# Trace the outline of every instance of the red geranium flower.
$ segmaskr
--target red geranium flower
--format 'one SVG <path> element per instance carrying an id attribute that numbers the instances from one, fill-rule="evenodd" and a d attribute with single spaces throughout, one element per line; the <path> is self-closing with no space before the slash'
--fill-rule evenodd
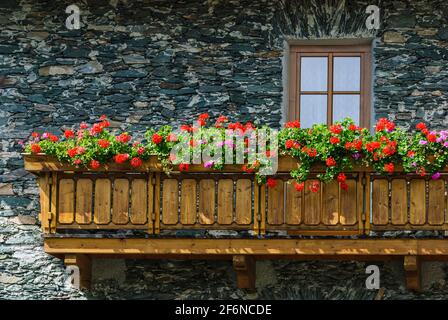
<path id="1" fill-rule="evenodd" d="M 293 121 L 287 122 L 286 121 L 285 128 L 300 128 L 300 122 L 297 120 Z"/>
<path id="2" fill-rule="evenodd" d="M 131 159 L 130 163 L 132 167 L 136 168 L 142 165 L 142 161 L 139 157 L 135 157 Z"/>
<path id="3" fill-rule="evenodd" d="M 102 148 L 106 148 L 109 147 L 110 143 L 111 142 L 105 139 L 101 139 L 98 141 L 98 145 Z"/>
<path id="4" fill-rule="evenodd" d="M 347 191 L 349 187 L 347 183 L 345 182 L 341 182 L 340 185 L 342 190 Z"/>
<path id="5" fill-rule="evenodd" d="M 180 131 L 183 132 L 190 132 L 192 131 L 192 127 L 188 125 L 184 124 L 182 126 L 181 124 Z"/>
<path id="6" fill-rule="evenodd" d="M 307 149 L 307 152 L 308 156 L 312 158 L 316 156 L 317 154 L 317 150 L 313 148 L 309 148 L 311 149 Z"/>
<path id="7" fill-rule="evenodd" d="M 52 142 L 56 142 L 60 139 L 56 136 L 51 134 L 49 137 L 50 141 Z"/>
<path id="8" fill-rule="evenodd" d="M 305 186 L 304 182 L 295 182 L 294 187 L 297 192 L 301 192 L 304 188 L 304 184 Z"/>
<path id="9" fill-rule="evenodd" d="M 326 160 L 326 164 L 328 167 L 332 167 L 336 165 L 336 162 L 333 157 L 328 157 Z"/>
<path id="10" fill-rule="evenodd" d="M 120 135 L 116 137 L 116 140 L 119 142 L 123 143 L 127 143 L 131 138 L 131 136 L 126 133 L 121 133 Z"/>
<path id="11" fill-rule="evenodd" d="M 267 180 L 267 184 L 266 182 L 268 188 L 274 188 L 277 184 L 277 180 L 272 178 L 268 178 Z"/>
<path id="12" fill-rule="evenodd" d="M 320 185 L 318 181 L 313 181 L 309 187 L 309 190 L 314 193 L 317 193 L 319 191 L 320 187 Z"/>
<path id="13" fill-rule="evenodd" d="M 394 171 L 394 165 L 392 162 L 384 165 L 384 170 L 388 172 L 389 173 L 393 173 Z"/>
<path id="14" fill-rule="evenodd" d="M 83 121 L 80 125 L 80 129 L 84 129 L 88 128 L 88 124 L 84 122 Z"/>
<path id="15" fill-rule="evenodd" d="M 339 173 L 337 177 L 337 181 L 341 183 L 346 181 L 346 175 L 343 173 Z"/>
<path id="16" fill-rule="evenodd" d="M 431 133 L 427 135 L 427 140 L 430 142 L 436 142 L 437 137 L 436 136 L 435 134 Z"/>
<path id="17" fill-rule="evenodd" d="M 413 150 L 409 151 L 408 150 L 407 155 L 408 157 L 413 158 L 415 155 L 415 151 L 411 151 Z"/>
<path id="18" fill-rule="evenodd" d="M 137 153 L 140 155 L 141 155 L 145 152 L 145 148 L 144 147 L 140 147 L 137 149 Z"/>
<path id="19" fill-rule="evenodd" d="M 163 141 L 163 137 L 156 133 L 154 134 L 153 134 L 152 138 L 152 142 L 156 144 L 158 144 L 162 142 Z"/>
<path id="20" fill-rule="evenodd" d="M 64 135 L 67 139 L 72 138 L 73 138 L 75 134 L 74 133 L 72 130 L 65 130 Z"/>
<path id="21" fill-rule="evenodd" d="M 188 171 L 189 169 L 189 164 L 187 163 L 182 163 L 180 164 L 179 165 L 179 171 L 183 172 L 184 171 Z"/>
<path id="22" fill-rule="evenodd" d="M 73 164 L 78 165 L 82 163 L 81 159 L 75 159 L 73 162 Z"/>
<path id="23" fill-rule="evenodd" d="M 421 122 L 417 124 L 416 127 L 418 130 L 423 130 L 427 128 L 425 123 Z"/>
<path id="24" fill-rule="evenodd" d="M 286 140 L 285 144 L 285 148 L 287 149 L 291 149 L 294 145 L 294 141 L 291 139 L 287 139 L 289 140 Z"/>
<path id="25" fill-rule="evenodd" d="M 339 138 L 338 137 L 334 137 L 334 136 L 330 138 L 330 143 L 332 144 L 336 144 L 340 142 Z"/>
<path id="26" fill-rule="evenodd" d="M 40 133 L 34 132 L 31 134 L 33 138 L 37 138 L 41 135 L 38 134 Z"/>
<path id="27" fill-rule="evenodd" d="M 90 165 L 92 169 L 98 169 L 100 166 L 100 162 L 96 160 L 91 160 Z"/>
<path id="28" fill-rule="evenodd" d="M 76 147 L 74 148 L 72 148 L 67 151 L 68 156 L 71 158 L 75 157 L 78 153 L 78 148 Z"/>
<path id="29" fill-rule="evenodd" d="M 129 154 L 119 154 L 115 155 L 114 159 L 117 164 L 121 164 L 126 162 L 129 158 Z"/>
<path id="30" fill-rule="evenodd" d="M 335 125 L 331 125 L 329 129 L 331 133 L 336 134 L 340 134 L 342 131 L 342 126 L 339 124 Z"/>
<path id="31" fill-rule="evenodd" d="M 40 153 L 41 151 L 41 147 L 37 144 L 31 144 L 31 152 L 35 154 Z"/>

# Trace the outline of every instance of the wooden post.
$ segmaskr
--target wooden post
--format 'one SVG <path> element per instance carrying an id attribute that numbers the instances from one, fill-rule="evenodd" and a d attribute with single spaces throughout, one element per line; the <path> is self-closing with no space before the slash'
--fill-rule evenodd
<path id="1" fill-rule="evenodd" d="M 406 281 L 406 285 L 409 290 L 411 290 L 419 292 L 421 291 L 421 278 L 420 274 L 421 274 L 420 270 L 421 262 L 418 256 L 412 255 L 414 256 L 405 256 L 404 259 L 404 266 Z"/>
<path id="2" fill-rule="evenodd" d="M 65 254 L 64 264 L 67 266 L 76 266 L 79 270 L 79 282 L 80 288 L 86 289 L 90 289 L 91 281 L 91 260 L 89 256 L 81 254 Z"/>
<path id="3" fill-rule="evenodd" d="M 233 266 L 237 276 L 237 284 L 240 289 L 246 289 L 250 291 L 255 291 L 256 269 L 255 263 L 255 259 L 251 256 L 247 255 L 234 255 L 233 258 Z"/>

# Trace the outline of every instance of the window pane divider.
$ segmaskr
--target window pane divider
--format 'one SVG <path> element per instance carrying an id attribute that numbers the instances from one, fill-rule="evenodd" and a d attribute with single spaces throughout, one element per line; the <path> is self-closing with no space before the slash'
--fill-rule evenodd
<path id="1" fill-rule="evenodd" d="M 327 123 L 332 125 L 333 121 L 333 112 L 332 108 L 333 102 L 333 53 L 329 53 L 328 60 L 328 71 L 327 82 L 328 80 L 327 88 L 328 92 L 327 103 Z"/>

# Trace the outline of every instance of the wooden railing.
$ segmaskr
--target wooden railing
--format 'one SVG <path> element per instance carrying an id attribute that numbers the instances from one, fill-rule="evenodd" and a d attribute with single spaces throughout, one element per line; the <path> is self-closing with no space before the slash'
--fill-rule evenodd
<path id="1" fill-rule="evenodd" d="M 411 240 L 325 239 L 316 240 L 296 239 L 273 239 L 269 232 L 281 230 L 290 235 L 337 236 L 350 235 L 369 235 L 370 231 L 409 230 L 448 230 L 448 206 L 447 191 L 448 171 L 444 171 L 438 180 L 398 171 L 390 175 L 378 175 L 369 168 L 359 167 L 347 173 L 348 190 L 342 190 L 337 182 L 322 183 L 318 192 L 312 193 L 308 188 L 324 168 L 314 168 L 302 192 L 297 192 L 293 186 L 289 172 L 298 165 L 294 159 L 283 157 L 279 159 L 279 169 L 275 177 L 279 181 L 273 189 L 257 183 L 253 174 L 244 173 L 238 165 L 228 165 L 220 172 L 197 165 L 191 165 L 188 174 L 174 170 L 169 174 L 165 174 L 155 156 L 137 169 L 111 164 L 94 171 L 63 164 L 43 155 L 25 155 L 25 169 L 37 175 L 40 188 L 40 218 L 45 235 L 45 251 L 66 259 L 66 264 L 88 265 L 88 257 L 96 255 L 146 256 L 151 255 L 223 255 L 232 257 L 241 287 L 250 288 L 254 287 L 254 257 L 287 256 L 305 257 L 320 255 L 341 258 L 390 255 L 403 257 L 409 288 L 418 289 L 420 256 L 438 256 L 448 258 L 448 244 L 443 240 Z M 80 238 L 76 236 L 54 237 L 53 235 L 69 229 L 94 230 L 113 230 L 120 229 L 143 230 L 152 236 L 148 239 L 131 239 L 117 243 L 115 239 Z M 241 239 L 191 239 L 174 243 L 175 239 L 156 236 L 166 230 L 242 230 L 250 232 Z"/>
<path id="2" fill-rule="evenodd" d="M 109 167 L 97 172 L 63 165 L 42 156 L 25 156 L 25 169 L 38 174 L 41 194 L 41 212 L 44 231 L 53 233 L 60 229 L 143 229 L 152 235 L 168 229 L 218 229 L 251 230 L 257 235 L 262 235 L 269 231 L 285 230 L 292 234 L 328 235 L 359 234 L 368 234 L 369 230 L 447 230 L 447 186 L 445 173 L 438 181 L 398 172 L 389 176 L 375 174 L 365 168 L 357 168 L 352 172 L 347 173 L 348 190 L 342 190 L 337 182 L 322 183 L 319 192 L 311 192 L 308 187 L 313 182 L 320 169 L 315 169 L 302 192 L 297 192 L 288 173 L 296 164 L 289 158 L 280 158 L 277 186 L 270 188 L 257 184 L 253 174 L 244 173 L 236 166 L 229 166 L 219 172 L 205 169 L 194 165 L 188 173 L 173 172 L 168 175 L 164 173 L 154 158 L 138 171 L 120 167 Z"/>

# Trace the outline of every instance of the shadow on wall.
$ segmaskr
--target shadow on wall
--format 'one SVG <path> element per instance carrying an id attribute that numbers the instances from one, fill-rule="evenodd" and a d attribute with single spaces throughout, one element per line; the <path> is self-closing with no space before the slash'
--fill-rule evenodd
<path id="1" fill-rule="evenodd" d="M 236 288 L 235 274 L 230 261 L 212 261 L 194 260 L 190 261 L 168 260 L 125 260 L 95 259 L 93 263 L 93 276 L 92 291 L 86 294 L 87 299 L 279 299 L 309 300 L 318 299 L 353 299 L 362 300 L 385 299 L 448 299 L 448 286 L 445 282 L 445 264 L 434 262 L 425 262 L 423 266 L 423 287 L 427 290 L 420 294 L 413 294 L 405 289 L 403 269 L 399 261 L 377 263 L 321 261 L 306 262 L 282 260 L 270 261 L 257 261 L 257 293 L 251 294 Z M 382 290 L 367 290 L 364 285 L 366 280 L 365 267 L 375 263 L 380 269 Z"/>

